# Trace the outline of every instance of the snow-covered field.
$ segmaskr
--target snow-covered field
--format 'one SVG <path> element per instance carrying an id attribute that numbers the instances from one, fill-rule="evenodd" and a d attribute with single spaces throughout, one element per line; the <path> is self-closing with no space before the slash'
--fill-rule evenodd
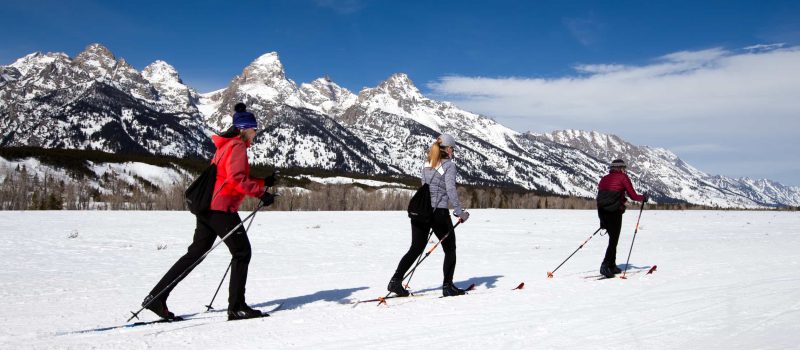
<path id="1" fill-rule="evenodd" d="M 164 272 L 185 251 L 194 230 L 193 216 L 187 212 L 1 212 L 0 281 L 0 348 L 194 349 L 425 349 L 429 348 L 520 349 L 579 348 L 602 349 L 775 349 L 798 348 L 800 341 L 800 214 L 783 212 L 644 211 L 631 260 L 633 272 L 659 266 L 655 274 L 635 273 L 626 280 L 585 278 L 596 275 L 608 238 L 597 235 L 550 279 L 545 276 L 597 228 L 595 211 L 559 210 L 473 210 L 471 220 L 457 228 L 458 262 L 455 281 L 463 286 L 476 282 L 478 288 L 468 296 L 438 299 L 443 255 L 439 248 L 419 269 L 412 282 L 412 290 L 430 291 L 424 296 L 389 300 L 389 307 L 350 302 L 382 296 L 389 278 L 410 241 L 409 225 L 404 212 L 259 212 L 249 233 L 254 253 L 250 268 L 247 297 L 250 304 L 265 311 L 279 304 L 283 307 L 265 319 L 226 322 L 224 312 L 199 313 L 190 321 L 98 330 L 122 324 Z M 192 314 L 204 311 L 230 259 L 226 247 L 220 246 L 173 292 L 168 305 L 176 314 Z M 625 216 L 617 260 L 624 265 L 638 212 L 631 210 Z M 226 308 L 227 281 L 213 305 L 219 310 Z M 155 316 L 145 311 L 141 320 L 155 320 Z M 510 290 L 524 281 L 524 290 Z"/>

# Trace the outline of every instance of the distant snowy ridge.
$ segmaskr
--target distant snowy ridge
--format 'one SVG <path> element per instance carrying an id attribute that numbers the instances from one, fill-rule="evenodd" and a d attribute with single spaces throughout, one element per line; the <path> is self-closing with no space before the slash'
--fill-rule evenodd
<path id="1" fill-rule="evenodd" d="M 629 164 L 630 170 L 640 176 L 639 180 L 646 184 L 651 192 L 692 203 L 705 205 L 726 207 L 733 206 L 749 207 L 756 206 L 767 206 L 777 203 L 796 205 L 800 202 L 800 187 L 792 187 L 768 180 L 735 179 L 719 175 L 713 176 L 705 173 L 691 166 L 669 150 L 644 146 L 635 146 L 614 135 L 608 135 L 596 132 L 573 130 L 563 130 L 540 134 L 531 134 L 532 137 L 548 140 L 579 149 L 599 159 L 625 159 Z"/>
<path id="2" fill-rule="evenodd" d="M 73 59 L 62 53 L 33 53 L 0 68 L 0 147 L 30 146 L 48 148 L 90 149 L 108 152 L 208 158 L 214 149 L 207 136 L 230 125 L 233 104 L 244 101 L 259 120 L 260 134 L 250 151 L 253 163 L 265 165 L 317 168 L 374 175 L 417 175 L 431 141 L 443 131 L 457 138 L 456 161 L 460 170 L 459 182 L 480 186 L 505 186 L 569 196 L 594 197 L 598 179 L 607 172 L 607 161 L 621 156 L 631 163 L 631 175 L 637 188 L 659 202 L 684 202 L 723 207 L 745 207 L 800 206 L 800 189 L 768 180 L 734 179 L 706 174 L 683 162 L 670 151 L 632 145 L 615 136 L 589 132 L 567 131 L 542 134 L 516 132 L 485 116 L 465 111 L 450 103 L 426 98 L 405 73 L 393 74 L 377 86 L 354 93 L 336 84 L 328 75 L 300 85 L 288 78 L 277 53 L 269 52 L 253 60 L 223 89 L 201 95 L 183 83 L 176 69 L 160 59 L 139 72 L 100 44 L 90 45 Z"/>

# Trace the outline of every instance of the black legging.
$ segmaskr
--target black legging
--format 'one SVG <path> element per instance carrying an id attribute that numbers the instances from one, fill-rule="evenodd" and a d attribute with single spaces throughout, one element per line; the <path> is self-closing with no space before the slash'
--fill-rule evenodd
<path id="1" fill-rule="evenodd" d="M 196 215 L 197 223 L 193 240 L 186 254 L 178 259 L 151 291 L 151 295 L 155 295 L 167 286 L 211 248 L 217 236 L 221 238 L 242 221 L 237 213 L 231 213 L 215 211 Z M 251 246 L 244 227 L 240 227 L 224 241 L 232 255 L 229 291 L 229 307 L 235 307 L 245 303 L 245 287 L 247 278 L 249 262 L 251 258 Z M 169 288 L 161 298 L 166 300 L 170 292 L 178 283 Z"/>
<path id="2" fill-rule="evenodd" d="M 609 240 L 608 246 L 602 264 L 611 267 L 616 266 L 616 250 L 620 235 L 622 222 L 622 217 L 623 211 L 607 212 L 599 208 L 598 213 L 601 221 L 601 225 L 605 228 L 608 234 Z"/>
<path id="3" fill-rule="evenodd" d="M 456 263 L 456 238 L 449 212 L 447 208 L 438 208 L 434 210 L 431 222 L 427 224 L 422 224 L 411 221 L 412 233 L 412 240 L 411 245 L 408 251 L 402 258 L 399 263 L 393 278 L 402 279 L 405 274 L 415 261 L 423 252 L 427 244 L 427 238 L 431 228 L 433 228 L 434 234 L 440 239 L 450 232 L 449 236 L 440 243 L 445 254 L 443 266 L 444 283 L 452 283 Z"/>

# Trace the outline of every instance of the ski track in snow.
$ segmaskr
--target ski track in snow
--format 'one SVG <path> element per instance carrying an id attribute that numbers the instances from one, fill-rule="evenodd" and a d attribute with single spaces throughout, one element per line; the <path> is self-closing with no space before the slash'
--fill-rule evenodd
<path id="1" fill-rule="evenodd" d="M 419 268 L 411 283 L 412 291 L 427 291 L 425 297 L 388 299 L 388 306 L 351 302 L 383 296 L 389 278 L 410 243 L 410 229 L 405 212 L 259 212 L 249 234 L 253 250 L 247 289 L 248 304 L 263 310 L 282 305 L 270 318 L 226 322 L 227 280 L 214 303 L 217 312 L 203 313 L 230 259 L 222 244 L 173 291 L 167 304 L 175 314 L 197 314 L 193 320 L 100 331 L 81 331 L 122 325 L 152 287 L 189 245 L 195 220 L 189 212 L 78 211 L 0 212 L 1 247 L 0 296 L 5 303 L 0 318 L 0 343 L 4 349 L 131 349 L 194 348 L 213 349 L 250 348 L 347 349 L 361 348 L 404 349 L 442 346 L 473 349 L 584 348 L 615 349 L 773 349 L 796 348 L 800 340 L 800 278 L 796 248 L 800 246 L 800 214 L 787 212 L 691 211 L 644 211 L 631 258 L 629 280 L 584 278 L 596 275 L 607 243 L 606 236 L 597 235 L 549 279 L 545 277 L 592 233 L 598 224 L 595 210 L 472 210 L 472 218 L 457 229 L 458 262 L 455 277 L 461 287 L 476 283 L 476 290 L 466 297 L 439 298 L 443 254 L 439 247 Z M 616 262 L 624 266 L 638 212 L 629 211 L 625 216 Z M 154 321 L 156 316 L 144 310 L 140 321 Z M 655 264 L 659 268 L 650 276 L 645 272 Z M 524 290 L 510 290 L 525 281 Z"/>

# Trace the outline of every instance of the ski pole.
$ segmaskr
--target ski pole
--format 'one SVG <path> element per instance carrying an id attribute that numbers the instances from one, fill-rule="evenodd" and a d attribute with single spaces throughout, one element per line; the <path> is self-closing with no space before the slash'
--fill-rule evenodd
<path id="1" fill-rule="evenodd" d="M 232 265 L 232 261 L 231 261 L 228 266 L 224 274 L 221 279 L 217 289 L 216 290 L 209 304 L 205 305 L 208 309 L 205 311 L 209 311 L 214 308 L 212 306 L 215 299 L 230 269 Z"/>
<path id="2" fill-rule="evenodd" d="M 216 243 L 205 253 L 168 285 L 152 298 L 149 302 L 145 304 L 136 312 L 131 311 L 132 315 L 127 321 L 128 322 L 135 318 L 139 319 L 137 315 L 141 312 L 154 301 L 156 300 L 170 288 L 183 278 L 218 246 L 222 243 L 248 220 L 255 215 L 255 213 L 263 207 L 263 202 L 260 202 L 257 208 L 243 220 L 228 232 L 220 241 Z"/>
<path id="3" fill-rule="evenodd" d="M 205 311 L 209 311 L 214 308 L 212 306 L 215 299 L 232 265 L 232 261 L 231 261 L 228 266 L 211 300 L 207 306 L 206 304 L 207 310 Z M 247 233 L 253 221 L 254 221 L 255 215 L 253 215 L 253 216 L 244 232 Z"/>
<path id="4" fill-rule="evenodd" d="M 410 282 L 413 277 L 413 271 L 412 273 L 409 277 L 404 287 L 407 289 L 409 288 Z M 431 229 L 428 236 L 426 240 L 426 242 L 428 242 L 433 233 L 433 229 Z M 420 264 L 419 263 L 422 258 L 422 254 L 420 254 L 416 263 L 416 264 Z"/>
<path id="5" fill-rule="evenodd" d="M 640 211 L 635 228 L 635 230 L 628 256 L 623 274 L 620 278 L 623 279 L 627 279 L 626 274 L 629 264 L 629 262 L 634 242 L 635 242 L 636 235 L 638 231 L 640 219 L 644 208 L 645 202 L 643 199 L 640 209 Z"/>
<path id="6" fill-rule="evenodd" d="M 412 275 L 419 265 L 438 247 L 440 243 L 446 239 L 455 229 L 457 227 L 463 222 L 459 219 L 459 220 L 447 234 L 443 237 L 427 252 L 425 254 L 415 266 L 411 270 L 407 272 L 403 278 L 403 280 Z M 378 298 L 379 301 L 378 306 L 385 302 L 385 298 L 389 296 L 393 292 L 389 292 L 382 298 Z"/>
<path id="7" fill-rule="evenodd" d="M 586 244 L 589 243 L 587 242 L 603 228 L 601 227 L 600 227 L 581 244 L 575 251 L 571 254 L 560 264 L 551 272 L 547 272 L 547 278 L 553 278 L 553 274 L 567 261 L 579 250 Z"/>

